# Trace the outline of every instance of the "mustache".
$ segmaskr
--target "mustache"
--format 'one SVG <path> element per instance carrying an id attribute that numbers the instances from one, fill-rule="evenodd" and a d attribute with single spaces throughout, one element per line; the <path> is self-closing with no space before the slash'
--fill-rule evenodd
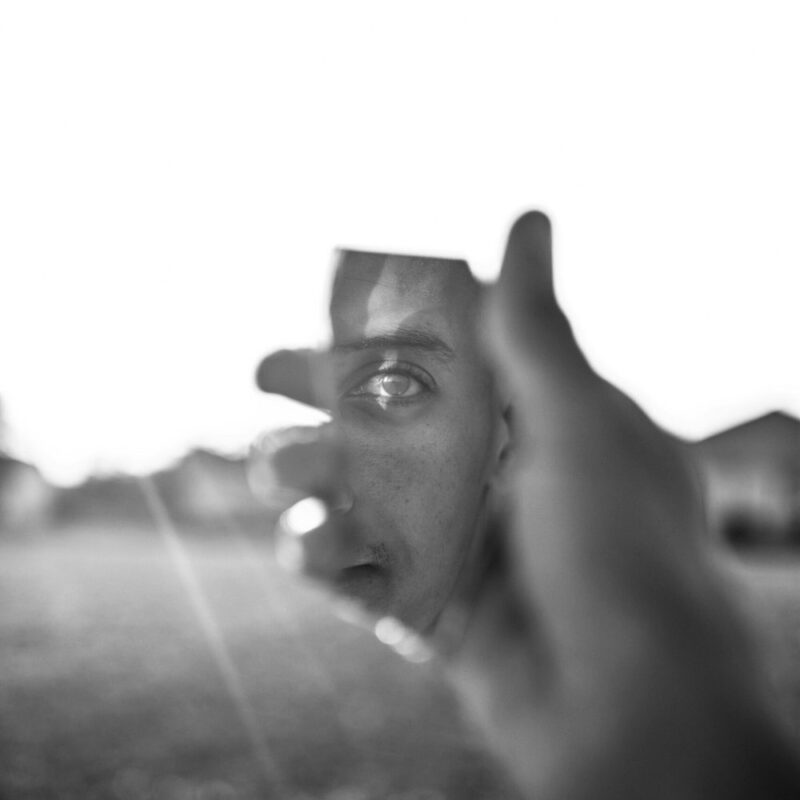
<path id="1" fill-rule="evenodd" d="M 392 561 L 391 554 L 387 546 L 382 542 L 369 546 L 370 553 L 377 566 L 386 567 L 390 566 Z"/>

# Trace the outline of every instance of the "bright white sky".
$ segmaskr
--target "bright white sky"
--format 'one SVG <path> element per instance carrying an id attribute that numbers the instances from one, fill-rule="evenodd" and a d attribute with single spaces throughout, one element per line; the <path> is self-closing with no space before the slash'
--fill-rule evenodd
<path id="1" fill-rule="evenodd" d="M 518 212 L 535 206 L 549 211 L 556 227 L 557 286 L 582 342 L 598 368 L 637 398 L 658 421 L 681 435 L 699 436 L 778 406 L 800 415 L 800 105 L 800 27 L 795 2 L 435 2 L 103 2 L 6 2 L 0 13 L 0 388 L 16 454 L 34 460 L 53 480 L 72 481 L 93 469 L 149 469 L 194 444 L 232 449 L 289 416 L 283 404 L 255 392 L 251 376 L 260 356 L 274 348 L 321 340 L 331 250 L 338 245 L 463 256 L 483 278 L 495 276 L 507 227 Z"/>

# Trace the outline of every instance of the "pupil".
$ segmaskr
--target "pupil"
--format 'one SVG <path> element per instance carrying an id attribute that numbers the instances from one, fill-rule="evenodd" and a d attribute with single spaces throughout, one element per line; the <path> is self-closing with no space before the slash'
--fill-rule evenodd
<path id="1" fill-rule="evenodd" d="M 397 375 L 391 375 L 382 377 L 382 387 L 387 394 L 395 396 L 404 394 L 408 389 L 410 385 L 410 380 L 407 376 Z"/>

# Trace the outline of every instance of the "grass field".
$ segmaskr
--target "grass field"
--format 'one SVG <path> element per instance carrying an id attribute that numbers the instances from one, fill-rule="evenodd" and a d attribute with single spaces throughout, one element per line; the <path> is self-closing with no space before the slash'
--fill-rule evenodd
<path id="1" fill-rule="evenodd" d="M 148 530 L 106 535 L 97 529 L 33 536 L 0 544 L 0 800 L 63 798 L 126 800 L 245 800 L 252 798 L 326 798 L 330 800 L 464 800 L 513 796 L 461 720 L 434 664 L 412 665 L 401 660 L 366 633 L 336 620 L 323 597 L 296 585 L 274 569 L 262 548 L 243 536 L 217 540 L 181 539 L 180 548 Z M 733 570 L 761 633 L 783 712 L 800 742 L 800 644 L 800 569 L 797 564 L 756 563 Z"/>
<path id="2" fill-rule="evenodd" d="M 298 586 L 274 568 L 263 551 L 246 538 L 211 542 L 185 538 L 176 559 L 159 537 L 143 530 L 109 536 L 98 530 L 37 537 L 0 546 L 0 798 L 118 798 L 124 800 L 151 798 L 326 798 L 330 800 L 478 798 L 510 796 L 463 726 L 434 666 L 408 664 L 367 634 L 334 618 L 324 598 Z"/>

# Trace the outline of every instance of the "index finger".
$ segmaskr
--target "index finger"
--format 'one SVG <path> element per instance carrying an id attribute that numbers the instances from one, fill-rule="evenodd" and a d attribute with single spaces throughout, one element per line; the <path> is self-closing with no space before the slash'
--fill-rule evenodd
<path id="1" fill-rule="evenodd" d="M 513 391 L 527 397 L 535 397 L 538 402 L 552 400 L 560 404 L 564 396 L 582 392 L 588 384 L 598 379 L 576 341 L 569 322 L 556 299 L 553 281 L 551 225 L 547 215 L 534 210 L 525 214 L 517 220 L 510 231 L 499 280 L 488 307 L 489 346 L 497 363 L 504 367 L 503 372 Z"/>
<path id="2" fill-rule="evenodd" d="M 265 392 L 280 395 L 312 407 L 322 409 L 330 409 L 332 402 L 332 381 L 328 356 L 326 351 L 309 349 L 284 349 L 269 354 L 260 363 L 256 371 L 255 379 L 257 387 Z"/>

